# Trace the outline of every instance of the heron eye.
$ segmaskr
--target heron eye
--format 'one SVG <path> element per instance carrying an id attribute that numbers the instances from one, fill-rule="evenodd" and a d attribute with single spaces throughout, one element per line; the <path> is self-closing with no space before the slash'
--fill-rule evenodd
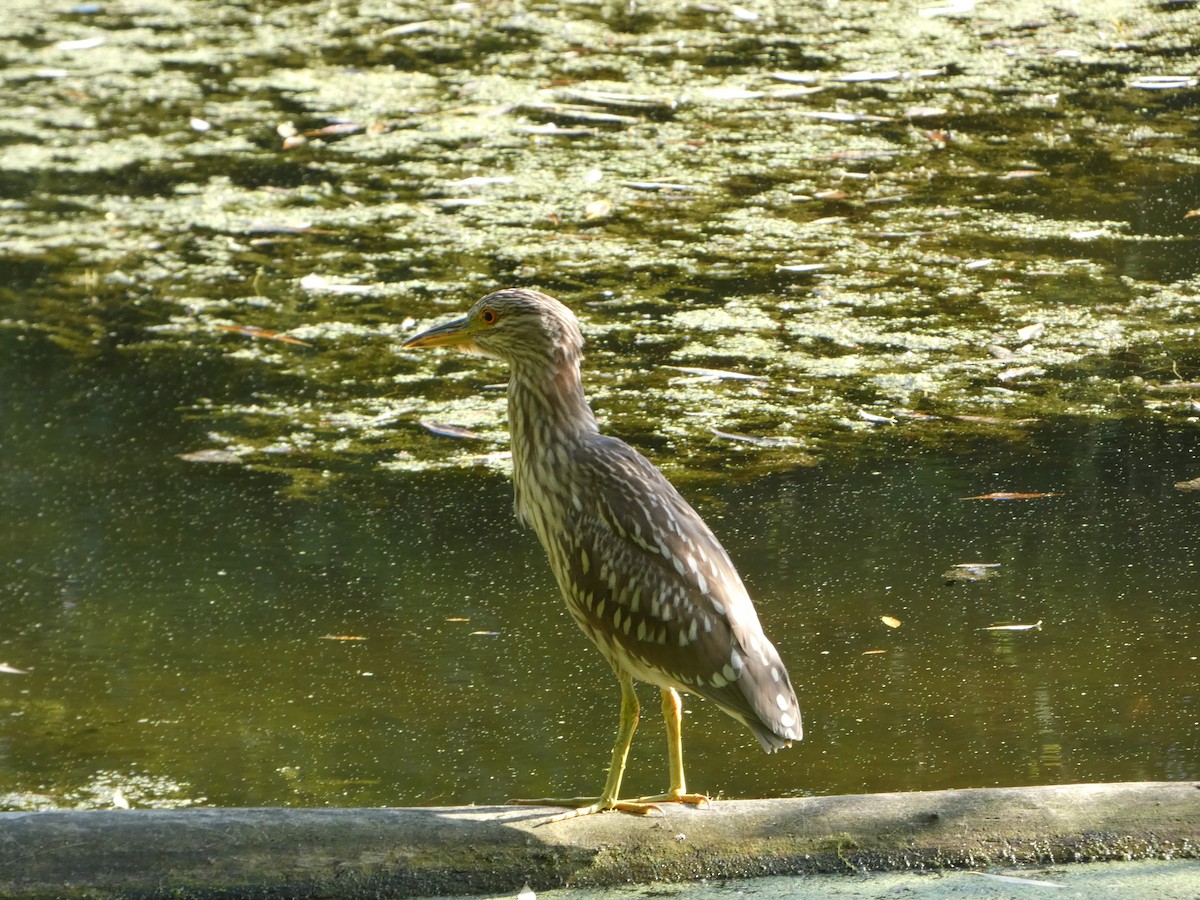
<path id="1" fill-rule="evenodd" d="M 484 324 L 489 325 L 493 325 L 498 319 L 498 313 L 493 309 L 489 308 L 485 308 L 480 315 Z"/>

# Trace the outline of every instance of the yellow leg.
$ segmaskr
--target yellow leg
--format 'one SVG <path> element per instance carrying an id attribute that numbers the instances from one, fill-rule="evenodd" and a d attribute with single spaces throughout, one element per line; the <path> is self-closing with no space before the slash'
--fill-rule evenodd
<path id="1" fill-rule="evenodd" d="M 658 809 L 653 804 L 646 802 L 624 802 L 617 800 L 631 742 L 639 720 L 639 706 L 631 677 L 627 673 L 617 672 L 621 688 L 621 706 L 617 738 L 613 748 L 609 772 L 602 794 L 598 799 L 584 798 L 556 799 L 552 798 L 510 800 L 510 804 L 525 805 L 539 805 L 575 807 L 566 812 L 548 819 L 545 824 L 612 809 L 645 815 Z"/>
<path id="2" fill-rule="evenodd" d="M 710 798 L 702 794 L 691 794 L 687 792 L 683 768 L 682 745 L 682 704 L 677 691 L 671 688 L 662 688 L 662 707 L 667 730 L 670 779 L 670 789 L 666 794 L 640 798 L 633 802 L 650 804 L 666 802 L 676 802 L 700 805 L 711 804 Z"/>

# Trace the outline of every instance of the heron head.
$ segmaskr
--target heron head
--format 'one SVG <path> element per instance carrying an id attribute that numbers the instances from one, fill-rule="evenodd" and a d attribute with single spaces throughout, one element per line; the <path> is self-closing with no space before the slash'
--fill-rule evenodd
<path id="1" fill-rule="evenodd" d="M 404 348 L 447 346 L 504 360 L 515 366 L 557 364 L 564 360 L 577 361 L 582 351 L 583 340 L 576 317 L 566 306 L 548 295 L 525 289 L 504 289 L 489 294 L 475 303 L 463 317 L 423 331 L 403 344 Z"/>

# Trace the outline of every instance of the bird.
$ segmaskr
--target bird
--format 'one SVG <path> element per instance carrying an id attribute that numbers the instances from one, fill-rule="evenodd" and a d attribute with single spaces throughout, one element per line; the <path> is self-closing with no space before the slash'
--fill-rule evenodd
<path id="1" fill-rule="evenodd" d="M 447 347 L 503 360 L 511 370 L 507 393 L 515 514 L 537 534 L 572 618 L 598 648 L 616 674 L 621 692 L 618 731 L 601 796 L 509 801 L 568 808 L 549 822 L 610 810 L 642 814 L 661 813 L 660 803 L 709 804 L 708 796 L 687 791 L 683 767 L 680 691 L 706 699 L 750 730 L 770 754 L 803 738 L 800 708 L 786 667 L 762 628 L 755 607 L 731 559 L 702 518 L 646 456 L 618 438 L 602 434 L 582 387 L 581 364 L 584 341 L 578 320 L 567 306 L 542 292 L 511 287 L 484 295 L 464 316 L 423 331 L 401 344 L 404 349 Z M 659 687 L 668 740 L 669 788 L 664 794 L 625 800 L 618 798 L 627 758 L 640 712 L 634 681 Z"/>

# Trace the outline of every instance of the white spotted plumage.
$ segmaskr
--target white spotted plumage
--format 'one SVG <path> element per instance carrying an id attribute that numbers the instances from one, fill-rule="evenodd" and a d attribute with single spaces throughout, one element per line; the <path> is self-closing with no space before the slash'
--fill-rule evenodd
<path id="1" fill-rule="evenodd" d="M 800 710 L 784 665 L 763 632 L 756 611 L 730 559 L 701 518 L 647 459 L 623 442 L 601 434 L 583 392 L 579 369 L 583 341 L 574 315 L 558 301 L 532 291 L 505 290 L 478 301 L 500 314 L 493 341 L 487 331 L 474 336 L 479 350 L 505 359 L 511 366 L 508 401 L 517 515 L 533 528 L 546 550 L 572 616 L 615 668 L 639 680 L 704 696 L 750 729 L 769 753 L 802 737 Z"/>

